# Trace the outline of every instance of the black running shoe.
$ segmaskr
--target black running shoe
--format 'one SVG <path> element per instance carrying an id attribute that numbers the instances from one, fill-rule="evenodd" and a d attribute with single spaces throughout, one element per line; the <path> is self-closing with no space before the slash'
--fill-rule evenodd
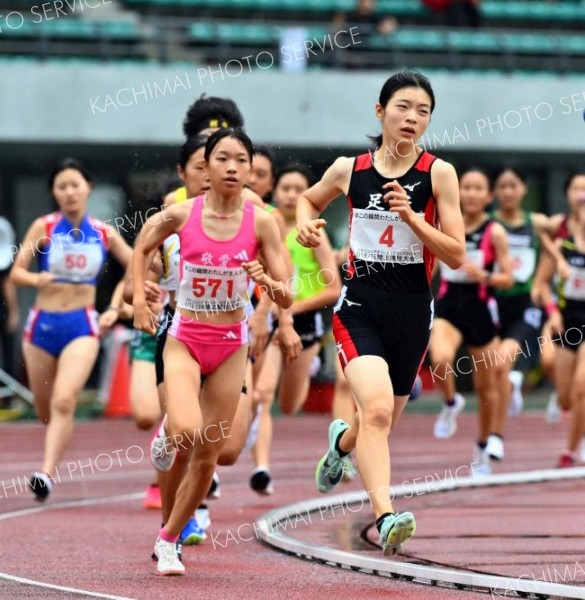
<path id="1" fill-rule="evenodd" d="M 253 471 L 250 480 L 250 488 L 261 495 L 271 495 L 274 491 L 269 471 L 263 467 L 259 467 Z"/>
<path id="2" fill-rule="evenodd" d="M 44 502 L 48 497 L 51 491 L 52 487 L 52 483 L 49 477 L 45 473 L 39 472 L 35 472 L 29 481 L 29 484 L 32 490 L 35 495 L 35 499 L 40 502 Z"/>

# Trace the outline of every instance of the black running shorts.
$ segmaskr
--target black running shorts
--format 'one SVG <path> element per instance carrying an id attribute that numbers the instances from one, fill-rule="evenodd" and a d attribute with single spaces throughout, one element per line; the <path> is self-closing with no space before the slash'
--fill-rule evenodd
<path id="1" fill-rule="evenodd" d="M 482 347 L 492 341 L 497 335 L 497 304 L 493 298 L 486 303 L 475 297 L 447 292 L 444 296 L 436 298 L 435 307 L 435 317 L 448 321 L 461 333 L 466 344 L 473 347 Z"/>
<path id="2" fill-rule="evenodd" d="M 353 280 L 343 287 L 341 295 L 334 310 L 333 329 L 339 359 L 344 370 L 351 360 L 360 356 L 372 355 L 382 357 L 387 363 L 395 395 L 401 396 L 410 395 L 418 372 L 428 348 L 433 318 L 433 298 L 431 292 L 413 295 L 391 295 L 376 288 Z"/>
<path id="3" fill-rule="evenodd" d="M 573 352 L 577 352 L 580 346 L 585 340 L 585 310 L 564 310 L 562 313 L 564 329 L 563 333 L 550 336 L 552 340 L 557 346 Z"/>
<path id="4" fill-rule="evenodd" d="M 301 339 L 303 350 L 308 348 L 317 342 L 320 342 L 324 334 L 324 323 L 322 313 L 318 310 L 301 313 L 293 315 L 293 327 Z"/>
<path id="5" fill-rule="evenodd" d="M 543 322 L 543 311 L 532 304 L 530 296 L 526 295 L 521 296 L 503 297 L 497 298 L 500 326 L 499 336 L 502 340 L 507 339 L 513 339 L 522 344 L 526 343 L 531 344 L 536 343 L 538 337 L 542 328 Z"/>

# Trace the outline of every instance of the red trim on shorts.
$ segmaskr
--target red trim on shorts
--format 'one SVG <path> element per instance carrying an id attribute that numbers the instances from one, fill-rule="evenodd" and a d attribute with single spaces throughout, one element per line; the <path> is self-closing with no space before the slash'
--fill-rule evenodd
<path id="1" fill-rule="evenodd" d="M 40 309 L 38 307 L 34 307 L 31 309 L 32 313 L 28 319 L 27 325 L 24 331 L 23 339 L 27 342 L 31 342 L 35 328 L 41 313 Z"/>
<path id="2" fill-rule="evenodd" d="M 337 314 L 334 314 L 332 323 L 332 327 L 337 349 L 337 352 L 343 371 L 351 360 L 358 357 L 359 353 L 354 343 L 350 333 L 340 320 Z"/>
<path id="3" fill-rule="evenodd" d="M 89 328 L 91 333 L 92 337 L 99 337 L 99 329 L 96 324 L 92 319 L 92 313 L 95 309 L 92 307 L 87 307 L 83 310 L 88 321 Z"/>

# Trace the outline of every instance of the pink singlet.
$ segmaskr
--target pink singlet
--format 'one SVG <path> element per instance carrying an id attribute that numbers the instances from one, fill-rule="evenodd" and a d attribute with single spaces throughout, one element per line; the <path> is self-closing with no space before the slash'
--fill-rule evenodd
<path id="1" fill-rule="evenodd" d="M 177 308 L 209 313 L 229 312 L 246 306 L 248 299 L 248 277 L 241 264 L 255 259 L 259 250 L 254 225 L 254 204 L 245 201 L 243 218 L 238 233 L 231 239 L 222 241 L 211 238 L 204 232 L 202 224 L 203 196 L 195 198 L 190 215 L 179 233 L 180 243 L 180 280 L 178 288 Z M 248 332 L 246 320 L 233 324 L 215 324 L 205 323 L 183 316 L 178 309 L 168 333 L 183 343 L 200 366 L 202 375 L 211 373 L 243 345 L 248 344 Z"/>

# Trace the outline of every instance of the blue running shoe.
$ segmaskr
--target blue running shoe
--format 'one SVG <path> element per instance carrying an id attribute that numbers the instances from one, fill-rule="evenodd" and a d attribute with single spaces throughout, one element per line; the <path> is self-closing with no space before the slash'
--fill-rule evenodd
<path id="1" fill-rule="evenodd" d="M 391 556 L 401 551 L 402 544 L 413 536 L 416 530 L 416 525 L 414 515 L 408 511 L 404 513 L 394 514 L 387 516 L 382 523 L 380 531 L 379 541 L 385 556 Z"/>
<path id="2" fill-rule="evenodd" d="M 179 539 L 180 543 L 185 546 L 199 545 L 208 538 L 205 532 L 198 524 L 195 518 L 191 517 L 188 522 L 181 532 Z"/>
<path id="3" fill-rule="evenodd" d="M 326 454 L 322 457 L 317 466 L 315 474 L 315 479 L 318 490 L 322 493 L 330 492 L 342 479 L 344 471 L 350 473 L 354 472 L 354 468 L 348 455 L 344 457 L 340 457 L 335 447 L 336 441 L 341 433 L 348 429 L 349 425 L 341 419 L 337 419 L 330 424 L 329 429 L 329 448 Z"/>

